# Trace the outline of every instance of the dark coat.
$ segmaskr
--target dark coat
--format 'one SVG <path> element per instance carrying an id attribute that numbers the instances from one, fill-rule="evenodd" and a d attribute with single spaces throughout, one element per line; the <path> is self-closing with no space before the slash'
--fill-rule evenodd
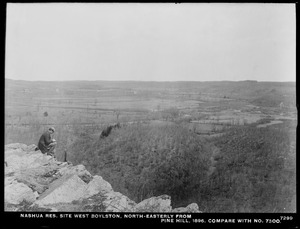
<path id="1" fill-rule="evenodd" d="M 109 126 L 101 132 L 100 138 L 102 138 L 107 137 L 110 133 L 113 127 L 111 126 Z"/>
<path id="2" fill-rule="evenodd" d="M 52 139 L 49 131 L 45 131 L 47 132 L 43 133 L 39 140 L 38 144 L 38 148 L 40 149 L 42 153 L 44 153 L 48 152 L 49 148 L 49 145 L 52 141 Z"/>
<path id="3" fill-rule="evenodd" d="M 104 138 L 105 137 L 109 136 L 113 128 L 120 128 L 120 126 L 121 128 L 120 123 L 116 123 L 118 124 L 110 125 L 103 130 L 100 135 L 100 139 Z"/>

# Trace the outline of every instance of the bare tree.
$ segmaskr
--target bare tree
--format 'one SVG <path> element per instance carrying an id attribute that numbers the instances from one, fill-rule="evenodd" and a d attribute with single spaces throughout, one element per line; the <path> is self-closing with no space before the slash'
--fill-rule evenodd
<path id="1" fill-rule="evenodd" d="M 119 115 L 121 114 L 120 110 L 115 110 L 114 112 L 117 118 L 117 123 L 119 120 Z"/>
<path id="2" fill-rule="evenodd" d="M 43 115 L 46 119 L 46 123 L 48 126 L 48 112 L 46 110 L 43 114 Z"/>

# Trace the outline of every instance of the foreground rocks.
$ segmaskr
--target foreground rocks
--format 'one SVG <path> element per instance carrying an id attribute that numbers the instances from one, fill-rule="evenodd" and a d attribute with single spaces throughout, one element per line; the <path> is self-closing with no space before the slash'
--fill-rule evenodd
<path id="1" fill-rule="evenodd" d="M 138 212 L 154 212 L 155 210 L 159 210 L 159 212 L 171 212 L 172 210 L 171 204 L 171 200 L 170 196 L 166 195 L 161 195 L 163 196 L 156 197 L 152 197 L 148 199 L 146 199 L 137 204 L 135 207 Z"/>
<path id="2" fill-rule="evenodd" d="M 77 200 L 84 196 L 86 191 L 86 183 L 82 180 L 76 175 L 69 174 L 63 176 L 55 181 L 50 185 L 49 189 L 44 192 L 35 203 L 39 205 L 55 204 L 60 203 L 69 203 L 73 201 Z"/>
<path id="3" fill-rule="evenodd" d="M 197 204 L 193 203 L 185 207 L 172 209 L 170 196 L 164 195 L 149 198 L 137 203 L 131 200 L 126 196 L 119 192 L 115 192 L 109 182 L 105 181 L 101 176 L 97 175 L 93 176 L 87 171 L 83 165 L 74 166 L 67 162 L 62 163 L 51 157 L 43 154 L 39 151 L 35 151 L 36 146 L 32 145 L 28 146 L 24 144 L 14 143 L 5 146 L 5 211 L 58 211 L 73 212 L 71 211 L 98 212 L 200 212 Z"/>
<path id="4" fill-rule="evenodd" d="M 5 201 L 9 202 L 13 204 L 18 204 L 22 202 L 22 201 L 26 201 L 30 203 L 33 203 L 36 199 L 36 197 L 34 193 L 31 188 L 30 188 L 26 185 L 24 183 L 20 183 L 16 181 L 13 181 L 12 183 L 6 186 L 5 187 Z"/>

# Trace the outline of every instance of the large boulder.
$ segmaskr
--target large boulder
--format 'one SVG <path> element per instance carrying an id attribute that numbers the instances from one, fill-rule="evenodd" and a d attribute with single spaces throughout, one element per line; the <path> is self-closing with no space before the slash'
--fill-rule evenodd
<path id="1" fill-rule="evenodd" d="M 11 184 L 16 181 L 15 177 L 5 177 L 5 186 L 7 186 Z"/>
<path id="2" fill-rule="evenodd" d="M 190 204 L 186 207 L 181 207 L 173 209 L 172 212 L 181 212 L 196 213 L 201 213 L 201 211 L 199 211 L 199 208 L 197 204 L 195 203 L 191 203 L 193 204 Z"/>
<path id="3" fill-rule="evenodd" d="M 93 177 L 86 169 L 84 165 L 79 165 L 75 166 L 69 165 L 65 167 L 64 167 L 59 170 L 59 173 L 62 175 L 76 175 L 82 179 L 85 183 L 89 183 L 93 178 Z"/>
<path id="4" fill-rule="evenodd" d="M 41 165 L 45 165 L 49 163 L 53 158 L 44 154 L 43 154 L 39 151 L 28 151 L 24 150 L 24 146 L 23 148 L 19 148 L 13 149 L 9 148 L 9 149 L 5 151 L 5 160 L 6 164 L 5 169 L 5 174 L 7 174 L 15 172 L 19 170 L 21 170 L 40 167 Z"/>
<path id="5" fill-rule="evenodd" d="M 27 149 L 29 147 L 25 144 L 21 143 L 13 143 L 5 145 L 5 151 L 13 150 L 18 149 L 22 150 L 22 151 Z"/>
<path id="6" fill-rule="evenodd" d="M 144 200 L 139 203 L 135 206 L 135 210 L 138 212 L 171 212 L 172 209 L 171 204 L 171 197 L 167 195 L 163 195 L 156 197 L 152 197 Z"/>
<path id="7" fill-rule="evenodd" d="M 14 180 L 14 181 L 9 180 L 11 181 L 6 180 L 6 181 L 8 185 L 5 186 L 5 202 L 7 202 L 11 204 L 19 204 L 23 201 L 25 201 L 29 203 L 32 203 L 36 200 L 36 196 L 32 190 L 26 185 L 22 183 L 20 183 Z"/>
<path id="8" fill-rule="evenodd" d="M 119 192 L 117 192 L 111 191 L 113 192 L 109 192 L 104 195 L 105 199 L 104 198 L 103 204 L 106 208 L 105 212 L 133 212 L 135 209 L 136 203 L 128 198 L 128 197 L 124 195 Z"/>
<path id="9" fill-rule="evenodd" d="M 35 191 L 36 191 L 40 194 L 44 192 L 49 186 L 52 182 L 60 177 L 60 175 L 58 172 L 59 166 L 55 164 L 50 164 L 46 166 L 41 166 L 36 168 L 26 169 L 20 170 L 18 171 L 14 174 L 14 178 L 20 182 L 24 183 Z"/>
<path id="10" fill-rule="evenodd" d="M 49 189 L 44 192 L 35 203 L 42 206 L 44 205 L 60 203 L 70 203 L 70 202 L 82 199 L 85 196 L 86 192 L 87 184 L 83 181 L 77 175 L 71 174 L 67 174 L 54 181 L 49 187 Z"/>
<path id="11" fill-rule="evenodd" d="M 105 193 L 112 192 L 113 190 L 111 184 L 103 179 L 101 176 L 95 175 L 92 180 L 88 183 L 86 194 L 87 197 L 89 197 L 99 193 L 99 192 L 104 194 Z"/>

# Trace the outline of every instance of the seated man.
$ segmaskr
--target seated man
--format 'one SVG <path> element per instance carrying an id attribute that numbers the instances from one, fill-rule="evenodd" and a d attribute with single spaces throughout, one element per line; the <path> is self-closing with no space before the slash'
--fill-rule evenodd
<path id="1" fill-rule="evenodd" d="M 54 138 L 53 139 L 53 135 L 55 131 L 54 127 L 50 127 L 45 133 L 43 133 L 39 140 L 38 145 L 39 151 L 40 149 L 43 154 L 47 153 L 47 155 L 55 156 L 55 148 L 57 144 Z"/>

